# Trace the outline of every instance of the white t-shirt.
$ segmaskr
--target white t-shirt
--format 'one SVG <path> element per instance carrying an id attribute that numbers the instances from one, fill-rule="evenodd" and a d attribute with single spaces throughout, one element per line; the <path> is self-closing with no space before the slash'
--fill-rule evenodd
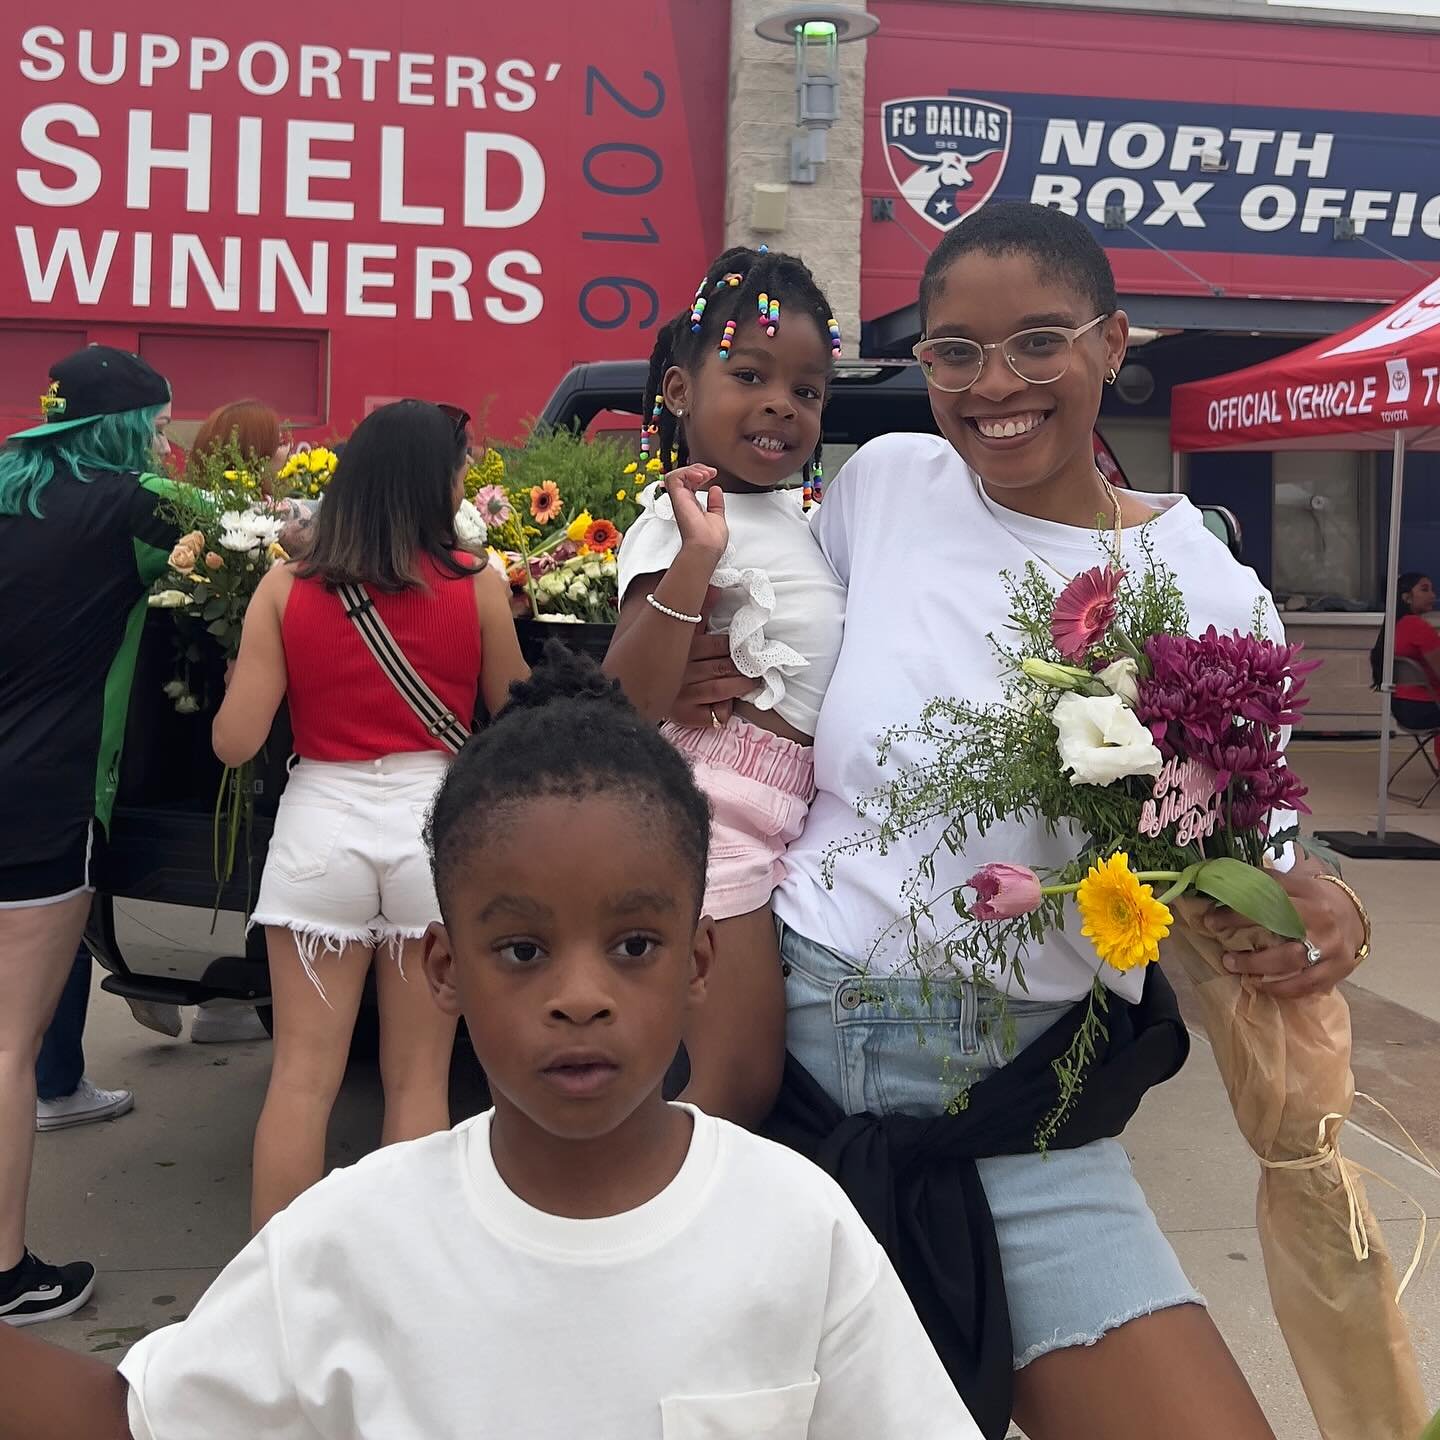
<path id="1" fill-rule="evenodd" d="M 799 488 L 726 494 L 724 507 L 731 540 L 710 582 L 719 592 L 709 619 L 710 632 L 730 635 L 732 659 L 743 674 L 760 682 L 747 700 L 761 710 L 772 709 L 803 734 L 813 736 L 820 706 L 841 645 L 846 591 L 814 540 Z M 622 604 L 635 577 L 667 571 L 680 551 L 681 542 L 669 496 L 656 484 L 645 491 L 642 513 L 625 533 L 619 556 L 619 593 Z"/>
<path id="2" fill-rule="evenodd" d="M 489 1113 L 442 1134 L 388 1148 L 326 1179 L 277 1216 L 221 1274 L 187 1320 L 141 1339 L 120 1367 L 131 1388 L 128 1417 L 138 1440 L 667 1440 L 980 1440 L 885 1256 L 838 1187 L 807 1159 L 694 1110 L 690 1152 L 673 1182 L 646 1205 L 613 1217 L 578 1221 L 535 1211 L 506 1187 L 491 1161 Z"/>
<path id="3" fill-rule="evenodd" d="M 803 835 L 786 852 L 787 875 L 772 901 L 777 914 L 796 931 L 882 973 L 909 965 L 910 924 L 901 889 L 940 834 L 937 828 L 840 859 L 830 889 L 822 879 L 822 862 L 832 846 L 875 827 L 856 813 L 856 801 L 893 779 L 902 767 L 928 758 L 920 741 L 897 743 L 885 768 L 877 764 L 877 742 L 887 729 L 917 721 L 927 700 L 945 696 L 981 703 L 1001 701 L 1005 687 L 987 636 L 1003 634 L 1009 611 L 999 572 L 1021 573 L 1040 556 L 1067 576 L 1104 562 L 1097 532 L 1036 519 L 999 507 L 979 490 L 973 474 L 943 437 L 897 433 L 868 443 L 851 458 L 829 486 L 814 529 L 826 555 L 849 590 L 843 646 L 815 733 L 816 794 Z M 1185 596 L 1192 633 L 1252 629 L 1257 602 L 1263 605 L 1271 635 L 1284 636 L 1271 600 L 1253 571 L 1237 562 L 1183 495 L 1142 495 L 1159 513 L 1144 529 L 1157 560 L 1172 570 Z M 1066 1002 L 1087 994 L 1098 967 L 1108 988 L 1130 1000 L 1138 997 L 1144 973 L 1101 967 L 1070 906 L 1065 929 L 1030 950 L 1025 966 L 1028 999 Z M 1079 853 L 1079 841 L 1026 823 L 999 823 L 982 838 L 972 834 L 963 856 L 938 853 L 933 894 L 941 896 L 986 863 L 1004 861 L 1057 870 Z M 1145 564 L 1138 527 L 1123 532 L 1123 553 L 1137 570 Z M 922 947 L 934 943 L 933 931 L 921 935 Z M 1047 571 L 1057 590 L 1064 581 Z"/>

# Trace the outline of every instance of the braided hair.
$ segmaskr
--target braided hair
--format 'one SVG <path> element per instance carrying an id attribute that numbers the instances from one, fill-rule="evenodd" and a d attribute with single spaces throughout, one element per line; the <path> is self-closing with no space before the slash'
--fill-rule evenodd
<path id="1" fill-rule="evenodd" d="M 653 347 L 642 404 L 641 464 L 653 456 L 659 458 L 667 469 L 689 463 L 688 443 L 678 417 L 662 402 L 663 379 L 671 366 L 696 369 L 708 348 L 728 353 L 729 340 L 739 325 L 748 321 L 774 326 L 804 315 L 815 323 L 834 356 L 838 358 L 840 335 L 828 300 L 803 261 L 787 253 L 733 246 L 713 261 L 697 289 L 692 305 L 661 327 Z M 815 450 L 805 463 L 804 483 L 818 495 L 822 477 L 822 443 L 817 441 Z M 760 320 L 763 300 L 766 320 Z"/>
<path id="2" fill-rule="evenodd" d="M 602 794 L 626 798 L 669 822 L 671 844 L 692 874 L 697 917 L 703 896 L 709 846 L 710 810 L 683 755 L 631 706 L 617 685 L 588 660 L 551 639 L 529 680 L 512 684 L 509 702 L 493 723 L 470 739 L 449 769 L 432 808 L 425 835 L 441 909 L 449 920 L 457 899 L 457 873 L 476 846 L 498 833 L 502 816 L 536 797 L 580 798 Z"/>

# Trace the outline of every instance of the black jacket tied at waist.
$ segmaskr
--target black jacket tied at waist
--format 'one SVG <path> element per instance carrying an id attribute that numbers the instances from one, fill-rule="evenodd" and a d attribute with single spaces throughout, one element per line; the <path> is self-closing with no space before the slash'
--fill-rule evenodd
<path id="1" fill-rule="evenodd" d="M 1005 1436 L 1014 1401 L 1011 1330 L 995 1226 L 975 1161 L 979 1158 L 1031 1152 L 1038 1128 L 1054 1110 L 1059 1096 L 1053 1062 L 1065 1054 L 1085 1015 L 1082 1002 L 1005 1066 L 972 1086 L 965 1109 L 935 1117 L 862 1114 L 848 1116 L 793 1057 L 787 1055 L 781 1094 L 763 1133 L 809 1157 L 837 1180 L 888 1253 L 939 1356 L 987 1440 Z M 1148 1089 L 1178 1073 L 1188 1054 L 1189 1043 L 1173 990 L 1158 966 L 1151 965 L 1139 1003 L 1132 1006 L 1111 996 L 1106 1014 L 1107 1036 L 1051 1148 L 1074 1148 L 1121 1133 Z"/>

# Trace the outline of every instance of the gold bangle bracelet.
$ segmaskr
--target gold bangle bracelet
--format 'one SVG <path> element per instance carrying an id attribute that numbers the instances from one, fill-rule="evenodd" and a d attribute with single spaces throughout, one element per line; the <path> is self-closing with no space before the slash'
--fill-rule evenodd
<path id="1" fill-rule="evenodd" d="M 1371 949 L 1372 930 L 1370 916 L 1361 898 L 1351 886 L 1337 875 L 1326 873 L 1316 877 L 1337 887 L 1348 897 L 1355 907 L 1362 922 L 1364 934 L 1362 943 L 1355 957 L 1357 961 L 1367 959 Z"/>

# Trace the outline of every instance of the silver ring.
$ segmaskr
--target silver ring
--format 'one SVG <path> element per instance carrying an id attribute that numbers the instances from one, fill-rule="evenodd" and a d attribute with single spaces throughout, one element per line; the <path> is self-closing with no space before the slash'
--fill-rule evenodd
<path id="1" fill-rule="evenodd" d="M 1323 957 L 1321 948 L 1309 940 L 1303 941 L 1306 954 L 1306 968 L 1312 967 L 1320 962 Z"/>

